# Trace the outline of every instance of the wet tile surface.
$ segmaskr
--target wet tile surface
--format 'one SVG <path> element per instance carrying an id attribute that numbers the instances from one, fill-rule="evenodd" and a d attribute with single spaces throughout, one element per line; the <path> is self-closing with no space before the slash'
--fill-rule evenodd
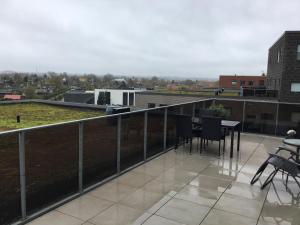
<path id="1" fill-rule="evenodd" d="M 209 142 L 209 146 L 201 154 L 196 151 L 196 141 L 194 142 L 193 153 L 189 155 L 189 146 L 181 147 L 175 151 L 170 151 L 138 167 L 76 199 L 44 215 L 28 224 L 33 225 L 46 225 L 50 224 L 65 225 L 108 225 L 131 224 L 138 225 L 142 224 L 149 225 L 188 225 L 192 224 L 215 225 L 291 225 L 300 224 L 300 201 L 298 196 L 300 189 L 294 182 L 290 181 L 288 191 L 284 186 L 280 175 L 276 177 L 273 183 L 264 190 L 259 189 L 261 184 L 272 169 L 268 168 L 260 181 L 253 185 L 249 184 L 255 172 L 268 155 L 268 152 L 276 152 L 275 147 L 281 145 L 283 139 L 251 134 L 241 134 L 241 149 L 239 153 L 235 151 L 233 159 L 229 158 L 229 145 L 227 140 L 227 149 L 221 157 L 216 156 L 218 144 Z"/>

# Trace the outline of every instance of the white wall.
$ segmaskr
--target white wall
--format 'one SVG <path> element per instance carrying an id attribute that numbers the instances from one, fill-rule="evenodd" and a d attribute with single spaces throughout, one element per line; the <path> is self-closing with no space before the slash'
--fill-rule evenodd
<path id="1" fill-rule="evenodd" d="M 129 105 L 129 93 L 134 93 L 134 102 L 133 106 L 135 106 L 135 93 L 138 92 L 145 91 L 143 90 L 129 90 L 111 89 L 95 89 L 95 105 L 97 105 L 98 95 L 99 97 L 99 92 L 110 92 L 111 101 L 111 105 L 123 105 L 123 93 L 126 92 L 128 93 L 128 99 L 127 101 Z"/>

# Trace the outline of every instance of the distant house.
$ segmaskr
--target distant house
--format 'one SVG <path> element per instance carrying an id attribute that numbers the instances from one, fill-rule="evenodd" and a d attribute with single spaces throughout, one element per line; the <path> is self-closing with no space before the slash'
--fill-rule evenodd
<path id="1" fill-rule="evenodd" d="M 219 88 L 232 89 L 248 88 L 261 87 L 265 87 L 266 83 L 266 77 L 263 73 L 263 75 L 256 75 L 252 76 L 250 75 L 246 76 L 238 75 L 220 75 L 219 78 Z"/>
<path id="2" fill-rule="evenodd" d="M 136 92 L 146 91 L 143 89 L 95 89 L 95 104 L 98 105 L 116 105 L 131 106 L 135 106 L 135 96 Z"/>
<path id="3" fill-rule="evenodd" d="M 64 102 L 84 103 L 89 104 L 94 104 L 94 92 L 75 91 L 71 91 L 64 94 Z"/>
<path id="4" fill-rule="evenodd" d="M 21 100 L 22 98 L 22 96 L 21 95 L 7 94 L 5 95 L 4 95 L 3 99 L 6 100 Z"/>

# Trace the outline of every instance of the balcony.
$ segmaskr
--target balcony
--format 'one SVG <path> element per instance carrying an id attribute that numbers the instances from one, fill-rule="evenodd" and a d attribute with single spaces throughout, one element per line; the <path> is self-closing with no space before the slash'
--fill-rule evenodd
<path id="1" fill-rule="evenodd" d="M 298 187 L 290 180 L 288 192 L 282 183 L 281 175 L 277 176 L 273 184 L 261 191 L 259 183 L 251 187 L 249 183 L 258 166 L 266 159 L 268 152 L 272 152 L 283 142 L 281 137 L 269 136 L 265 134 L 283 134 L 285 129 L 296 127 L 293 121 L 299 105 L 268 102 L 239 101 L 227 100 L 209 100 L 201 101 L 90 119 L 0 133 L 0 169 L 1 173 L 0 188 L 0 224 L 22 224 L 27 223 L 34 225 L 113 224 L 194 224 L 214 225 L 221 223 L 225 225 L 244 224 L 256 225 L 293 224 L 300 224 Z M 201 154 L 196 150 L 197 144 L 194 139 L 192 154 L 189 154 L 189 146 L 181 146 L 176 151 L 173 149 L 176 130 L 174 113 L 187 114 L 197 117 L 200 109 L 208 107 L 214 101 L 231 108 L 231 118 L 242 121 L 243 133 L 241 137 L 241 149 L 238 155 L 235 150 L 233 159 L 229 157 L 229 139 L 224 156 L 217 157 L 217 143 L 209 143 L 209 147 Z"/>

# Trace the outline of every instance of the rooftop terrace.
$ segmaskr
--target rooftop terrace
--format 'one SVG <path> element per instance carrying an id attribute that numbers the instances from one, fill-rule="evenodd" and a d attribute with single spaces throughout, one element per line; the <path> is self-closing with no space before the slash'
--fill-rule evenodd
<path id="1" fill-rule="evenodd" d="M 264 190 L 260 190 L 260 183 L 252 186 L 248 183 L 259 166 L 267 156 L 268 152 L 274 151 L 276 146 L 282 145 L 282 139 L 268 136 L 248 134 L 242 134 L 241 151 L 230 160 L 229 155 L 229 140 L 227 150 L 221 158 L 216 158 L 217 143 L 209 144 L 209 148 L 201 155 L 196 150 L 196 145 L 194 141 L 193 154 L 189 154 L 189 148 L 183 146 L 176 150 L 172 150 L 134 169 L 111 181 L 52 211 L 29 223 L 31 225 L 77 225 L 81 224 L 90 225 L 122 224 L 169 225 L 185 224 L 190 225 L 257 225 L 293 225 L 300 224 L 300 220 L 299 189 L 291 180 L 289 185 L 291 192 L 286 191 L 281 179 L 281 175 L 276 178 L 274 183 Z"/>

